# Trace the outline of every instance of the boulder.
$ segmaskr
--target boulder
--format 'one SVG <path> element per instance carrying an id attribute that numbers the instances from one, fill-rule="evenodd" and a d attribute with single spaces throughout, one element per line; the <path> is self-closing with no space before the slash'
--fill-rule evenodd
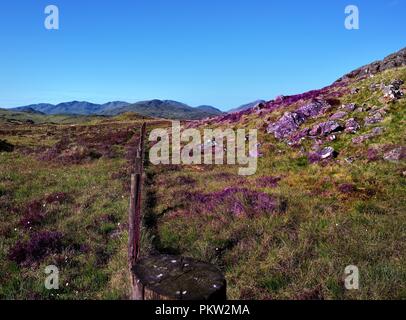
<path id="1" fill-rule="evenodd" d="M 342 105 L 342 107 L 341 108 L 347 111 L 354 111 L 357 107 L 358 106 L 354 103 L 350 103 L 348 104 Z"/>
<path id="2" fill-rule="evenodd" d="M 384 119 L 384 115 L 385 113 L 386 112 L 381 109 L 370 113 L 371 114 L 364 119 L 365 125 L 370 125 L 382 122 Z"/>
<path id="3" fill-rule="evenodd" d="M 406 159 L 406 148 L 405 146 L 401 146 L 401 147 L 396 148 L 384 154 L 384 160 L 392 162 L 398 162 L 398 161 Z"/>
<path id="4" fill-rule="evenodd" d="M 355 133 L 360 129 L 360 125 L 359 124 L 354 118 L 351 118 L 347 120 L 345 124 L 345 132 L 348 133 Z"/>
<path id="5" fill-rule="evenodd" d="M 331 108 L 331 105 L 327 102 L 323 100 L 314 100 L 310 103 L 302 106 L 293 112 L 287 112 L 277 121 L 268 125 L 267 130 L 268 133 L 273 133 L 277 139 L 284 139 L 290 136 L 295 132 L 299 130 L 300 125 L 304 123 L 307 119 L 312 117 L 316 117 L 324 113 Z"/>
<path id="6" fill-rule="evenodd" d="M 326 136 L 330 134 L 331 133 L 340 131 L 343 129 L 341 125 L 338 122 L 334 121 L 329 121 L 321 123 L 320 123 L 314 126 L 311 130 L 309 134 L 312 136 L 316 136 L 321 135 Z"/>
<path id="7" fill-rule="evenodd" d="M 350 92 L 352 95 L 357 94 L 361 91 L 360 90 L 359 88 L 352 88 Z"/>
<path id="8" fill-rule="evenodd" d="M 336 157 L 337 155 L 336 151 L 331 147 L 326 147 L 319 151 L 310 153 L 308 156 L 309 162 L 312 163 L 327 159 Z"/>
<path id="9" fill-rule="evenodd" d="M 296 112 L 286 112 L 277 122 L 269 124 L 267 131 L 269 133 L 274 133 L 276 139 L 283 139 L 287 137 L 293 133 L 298 130 L 299 126 L 305 121 L 305 117 L 301 114 Z"/>
<path id="10" fill-rule="evenodd" d="M 341 111 L 338 112 L 334 114 L 329 118 L 332 120 L 338 120 L 344 118 L 347 114 L 347 112 Z"/>

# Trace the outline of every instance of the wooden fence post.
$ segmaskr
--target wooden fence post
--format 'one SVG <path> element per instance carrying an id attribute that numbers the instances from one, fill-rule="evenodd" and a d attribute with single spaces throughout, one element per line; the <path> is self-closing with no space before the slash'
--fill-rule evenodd
<path id="1" fill-rule="evenodd" d="M 128 262 L 130 274 L 131 292 L 130 300 L 215 300 L 222 301 L 226 299 L 226 292 L 227 284 L 223 274 L 213 265 L 185 257 L 165 255 L 148 256 L 140 259 L 141 217 L 141 202 L 143 171 L 144 153 L 144 147 L 146 132 L 146 123 L 142 124 L 141 131 L 134 164 L 134 171 L 131 175 L 131 190 L 129 212 L 129 239 Z"/>
<path id="2" fill-rule="evenodd" d="M 131 299 L 136 300 L 143 300 L 143 290 L 140 289 L 139 282 L 132 271 L 140 255 L 141 225 L 141 202 L 143 165 L 144 155 L 144 141 L 146 133 L 146 123 L 143 123 L 141 128 L 139 144 L 137 148 L 136 156 L 134 166 L 134 172 L 131 176 L 131 187 L 129 211 L 129 228 L 128 261 L 131 285 Z"/>

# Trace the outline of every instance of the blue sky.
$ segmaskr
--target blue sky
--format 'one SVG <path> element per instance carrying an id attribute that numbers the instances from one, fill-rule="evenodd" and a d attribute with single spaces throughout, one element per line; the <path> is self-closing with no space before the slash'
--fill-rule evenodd
<path id="1" fill-rule="evenodd" d="M 0 107 L 11 107 L 42 102 L 56 103 L 73 100 L 84 100 L 99 103 L 115 100 L 135 101 L 154 98 L 179 100 L 193 106 L 209 104 L 225 110 L 257 99 L 271 99 L 280 94 L 294 94 L 328 85 L 346 72 L 387 55 L 406 46 L 405 23 L 406 0 L 311 0 L 307 1 L 291 0 L 92 0 L 0 0 Z M 50 4 L 58 5 L 60 12 L 60 31 L 49 31 L 44 28 L 44 8 Z M 360 30 L 349 31 L 344 28 L 344 8 L 350 4 L 358 5 L 360 13 Z"/>

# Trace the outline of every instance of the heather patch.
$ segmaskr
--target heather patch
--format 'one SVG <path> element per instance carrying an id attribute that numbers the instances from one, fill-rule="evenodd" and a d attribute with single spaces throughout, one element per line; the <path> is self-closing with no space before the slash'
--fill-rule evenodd
<path id="1" fill-rule="evenodd" d="M 273 188 L 277 187 L 279 182 L 281 179 L 281 177 L 276 177 L 269 176 L 265 177 L 261 177 L 256 180 L 257 187 L 258 186 L 262 188 Z"/>
<path id="2" fill-rule="evenodd" d="M 249 189 L 232 187 L 233 188 L 226 188 L 221 191 L 206 194 L 202 193 L 189 193 L 185 195 L 185 199 L 189 199 L 189 203 L 192 208 L 198 212 L 210 214 L 223 213 L 230 214 L 237 217 L 251 217 L 264 214 L 271 214 L 276 212 L 278 207 L 277 201 L 267 193 L 254 191 Z"/>
<path id="3" fill-rule="evenodd" d="M 47 196 L 41 200 L 34 200 L 30 202 L 23 208 L 17 211 L 24 213 L 20 220 L 19 224 L 26 228 L 31 228 L 34 226 L 38 225 L 42 222 L 46 215 L 47 205 L 59 205 L 69 200 L 69 197 L 67 193 L 60 192 L 54 193 Z"/>

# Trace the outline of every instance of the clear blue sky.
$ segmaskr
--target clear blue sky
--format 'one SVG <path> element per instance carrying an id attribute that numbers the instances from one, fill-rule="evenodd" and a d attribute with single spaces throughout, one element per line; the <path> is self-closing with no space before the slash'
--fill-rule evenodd
<path id="1" fill-rule="evenodd" d="M 346 72 L 384 56 L 406 46 L 406 0 L 285 0 L 42 0 L 0 0 L 0 107 L 11 107 L 42 102 L 58 103 L 63 101 L 84 100 L 99 103 L 115 100 L 135 101 L 154 98 L 179 100 L 193 106 L 209 104 L 225 110 L 257 99 L 271 99 L 280 94 L 294 94 L 328 85 Z M 357 4 L 360 11 L 360 30 L 350 32 L 344 28 L 344 7 L 349 4 Z M 56 4 L 60 10 L 60 31 L 49 31 L 44 28 L 44 7 L 50 4 Z"/>

